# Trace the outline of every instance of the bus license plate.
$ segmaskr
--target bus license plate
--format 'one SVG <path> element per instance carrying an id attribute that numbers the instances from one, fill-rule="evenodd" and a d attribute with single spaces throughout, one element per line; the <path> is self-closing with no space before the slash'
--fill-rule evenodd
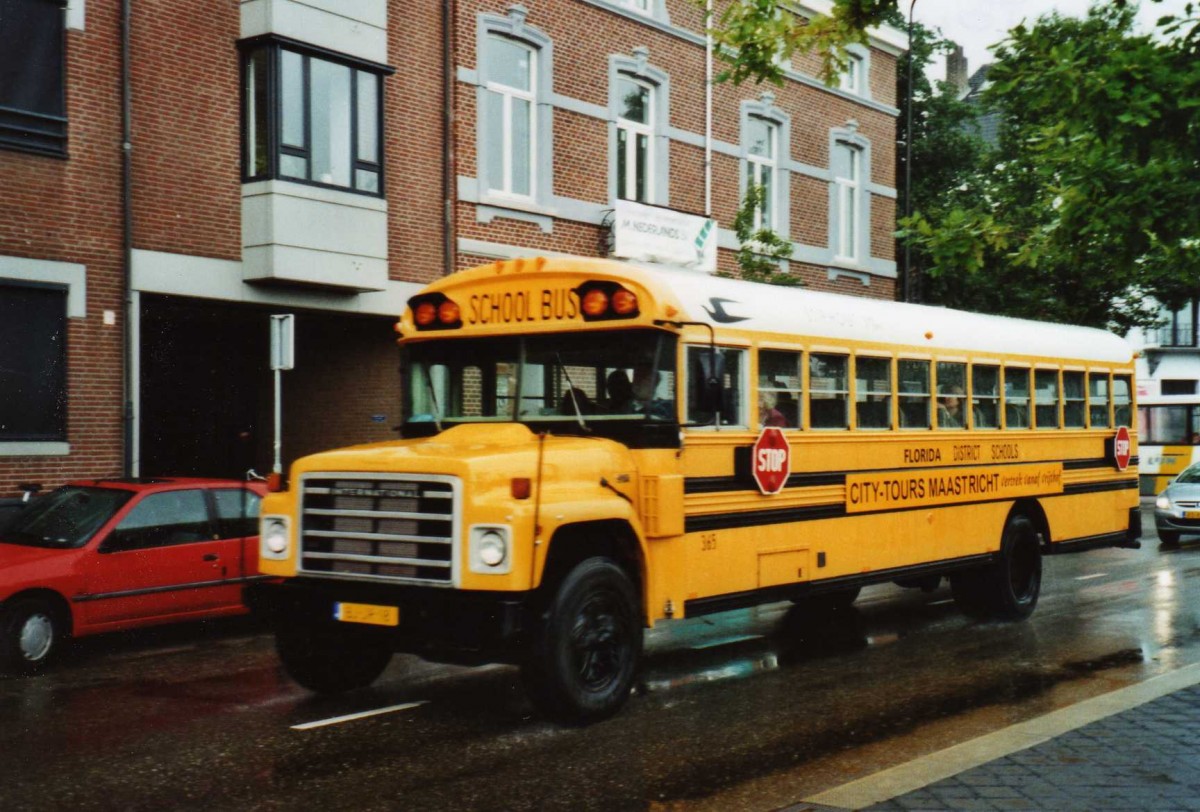
<path id="1" fill-rule="evenodd" d="M 1184 519 L 1193 520 L 1200 520 L 1200 510 L 1192 510 L 1190 511 L 1185 511 L 1183 517 Z"/>
<path id="2" fill-rule="evenodd" d="M 399 607 L 365 604 L 339 602 L 334 604 L 334 616 L 338 621 L 385 626 L 399 626 Z"/>

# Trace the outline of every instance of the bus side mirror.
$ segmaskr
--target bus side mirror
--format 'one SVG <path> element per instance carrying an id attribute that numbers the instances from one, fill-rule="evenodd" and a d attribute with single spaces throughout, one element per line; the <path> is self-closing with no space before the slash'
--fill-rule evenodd
<path id="1" fill-rule="evenodd" d="M 725 372 L 725 359 L 722 353 L 711 351 L 699 353 L 696 359 L 698 368 L 696 371 L 699 387 L 697 394 L 697 406 L 699 411 L 716 414 L 722 411 L 723 403 L 723 383 Z"/>

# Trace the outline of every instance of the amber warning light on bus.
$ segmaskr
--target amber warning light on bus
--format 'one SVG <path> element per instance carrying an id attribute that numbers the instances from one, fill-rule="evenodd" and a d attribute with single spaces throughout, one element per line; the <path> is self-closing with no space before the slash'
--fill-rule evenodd
<path id="1" fill-rule="evenodd" d="M 640 313 L 637 294 L 614 282 L 590 281 L 579 286 L 576 291 L 580 301 L 584 321 L 590 321 L 636 318 Z"/>
<path id="2" fill-rule="evenodd" d="M 461 311 L 457 303 L 451 300 L 441 293 L 434 293 L 414 297 L 408 301 L 413 314 L 413 321 L 418 330 L 447 329 L 456 329 L 462 327 Z"/>

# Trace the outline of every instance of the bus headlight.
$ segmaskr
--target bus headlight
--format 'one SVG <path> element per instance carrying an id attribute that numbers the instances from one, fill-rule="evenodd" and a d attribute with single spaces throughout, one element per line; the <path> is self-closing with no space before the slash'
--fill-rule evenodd
<path id="1" fill-rule="evenodd" d="M 501 525 L 476 525 L 470 529 L 470 568 L 472 572 L 487 574 L 506 574 L 511 571 L 511 563 L 510 546 L 511 532 L 509 527 Z"/>
<path id="2" fill-rule="evenodd" d="M 1169 498 L 1164 494 L 1157 497 L 1156 502 L 1156 507 L 1161 510 L 1170 510 L 1172 506 Z"/>
<path id="3" fill-rule="evenodd" d="M 280 560 L 288 558 L 290 544 L 288 520 L 282 516 L 264 516 L 261 521 L 260 544 L 260 557 L 268 559 Z"/>

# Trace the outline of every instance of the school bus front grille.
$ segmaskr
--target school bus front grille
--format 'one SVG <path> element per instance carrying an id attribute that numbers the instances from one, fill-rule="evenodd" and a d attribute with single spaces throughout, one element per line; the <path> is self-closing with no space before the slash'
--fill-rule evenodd
<path id="1" fill-rule="evenodd" d="M 311 575 L 453 586 L 457 525 L 457 480 L 447 477 L 339 474 L 305 477 L 301 484 L 300 571 Z"/>

